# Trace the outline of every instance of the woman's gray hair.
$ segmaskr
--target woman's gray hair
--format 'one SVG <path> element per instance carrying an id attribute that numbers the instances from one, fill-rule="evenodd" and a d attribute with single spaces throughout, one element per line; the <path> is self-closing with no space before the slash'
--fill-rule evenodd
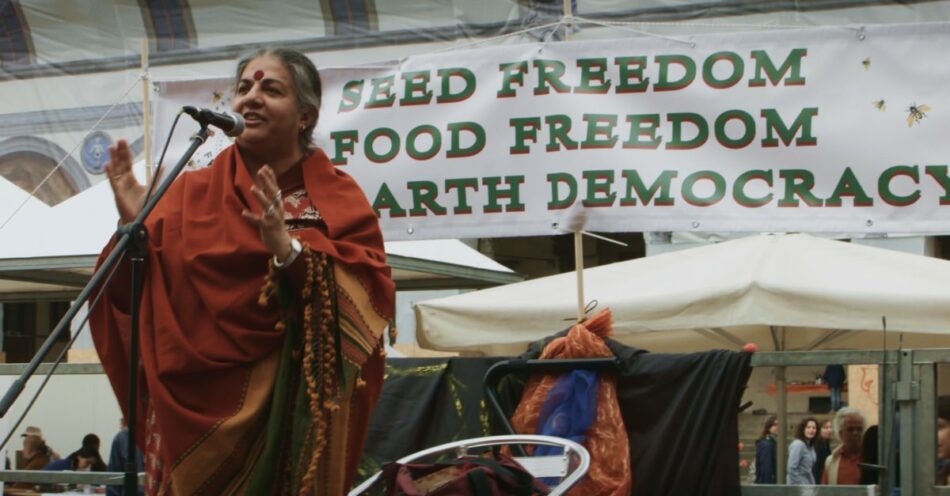
<path id="1" fill-rule="evenodd" d="M 856 416 L 860 418 L 862 423 L 862 429 L 865 427 L 867 422 L 863 414 L 859 409 L 851 407 L 843 407 L 836 412 L 833 423 L 835 438 L 840 441 L 840 431 L 843 426 L 845 418 L 849 416 Z"/>
<path id="2" fill-rule="evenodd" d="M 299 111 L 303 113 L 312 109 L 316 115 L 314 121 L 303 130 L 298 137 L 298 142 L 302 150 L 307 150 L 313 148 L 313 132 L 318 120 L 322 96 L 322 85 L 318 70 L 310 59 L 304 54 L 296 50 L 280 47 L 264 47 L 245 54 L 238 60 L 235 82 L 239 82 L 242 74 L 247 65 L 253 60 L 266 55 L 272 55 L 281 61 L 290 73 Z"/>

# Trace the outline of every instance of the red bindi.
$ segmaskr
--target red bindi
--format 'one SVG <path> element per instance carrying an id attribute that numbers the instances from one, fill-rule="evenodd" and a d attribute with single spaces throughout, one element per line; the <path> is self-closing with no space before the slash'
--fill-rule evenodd
<path id="1" fill-rule="evenodd" d="M 262 70 L 258 70 L 253 74 L 254 80 L 259 81 L 264 78 L 264 73 Z"/>

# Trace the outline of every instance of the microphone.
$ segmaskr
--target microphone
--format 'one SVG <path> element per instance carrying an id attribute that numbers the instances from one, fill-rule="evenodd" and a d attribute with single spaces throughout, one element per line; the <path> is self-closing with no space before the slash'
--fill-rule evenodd
<path id="1" fill-rule="evenodd" d="M 216 112 L 206 108 L 198 108 L 191 106 L 183 106 L 182 111 L 191 116 L 200 124 L 211 125 L 221 129 L 228 137 L 235 137 L 241 134 L 245 128 L 245 121 L 242 115 L 235 112 Z"/>

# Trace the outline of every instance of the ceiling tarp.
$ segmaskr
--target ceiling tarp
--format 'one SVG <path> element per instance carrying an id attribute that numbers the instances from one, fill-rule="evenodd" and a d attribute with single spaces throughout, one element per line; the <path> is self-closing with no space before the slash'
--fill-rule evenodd
<path id="1" fill-rule="evenodd" d="M 950 262 L 932 258 L 797 234 L 793 235 L 762 235 L 584 270 L 585 298 L 613 311 L 613 336 L 623 342 L 655 351 L 690 351 L 715 348 L 737 349 L 747 342 L 756 342 L 762 350 L 803 350 L 819 348 L 862 348 L 883 346 L 883 316 L 890 334 L 888 345 L 894 347 L 905 332 L 903 346 L 950 345 Z M 493 354 L 517 353 L 527 343 L 547 336 L 570 325 L 576 317 L 576 275 L 572 272 L 419 303 L 415 306 L 418 341 L 425 347 L 439 350 L 478 351 Z"/>
<path id="2" fill-rule="evenodd" d="M 143 82 L 150 80 L 231 75 L 237 55 L 265 44 L 289 46 L 310 54 L 320 67 L 359 65 L 472 46 L 509 45 L 540 41 L 618 39 L 621 44 L 645 37 L 686 37 L 701 33 L 757 31 L 818 26 L 841 26 L 856 30 L 863 25 L 950 21 L 950 1 L 827 0 L 811 2 L 784 0 L 652 0 L 632 3 L 620 0 L 570 1 L 572 16 L 564 17 L 564 2 L 541 0 L 418 0 L 369 0 L 357 2 L 309 2 L 302 0 L 268 3 L 240 0 L 225 4 L 209 0 L 170 0 L 159 2 L 111 0 L 88 4 L 45 0 L 0 1 L 0 25 L 4 26 L 5 42 L 0 44 L 0 173 L 28 191 L 43 182 L 38 194 L 47 204 L 57 204 L 102 180 L 102 147 L 123 137 L 129 140 L 137 157 L 143 150 Z"/>

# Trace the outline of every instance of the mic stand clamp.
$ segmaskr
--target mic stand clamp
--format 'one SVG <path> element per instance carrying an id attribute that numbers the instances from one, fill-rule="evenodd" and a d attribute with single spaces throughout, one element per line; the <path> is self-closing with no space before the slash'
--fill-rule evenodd
<path id="1" fill-rule="evenodd" d="M 124 235 L 131 235 L 130 243 L 127 247 L 127 252 L 130 257 L 143 257 L 147 254 L 148 238 L 148 234 L 147 229 L 142 222 L 136 221 L 131 222 L 119 226 L 116 231 L 116 235 L 120 237 Z"/>

